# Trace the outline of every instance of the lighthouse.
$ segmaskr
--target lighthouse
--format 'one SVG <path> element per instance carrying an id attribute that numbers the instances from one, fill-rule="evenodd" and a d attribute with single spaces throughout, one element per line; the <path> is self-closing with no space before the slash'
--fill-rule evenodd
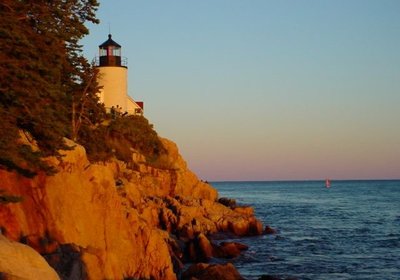
<path id="1" fill-rule="evenodd" d="M 99 71 L 98 79 L 98 83 L 101 88 L 99 95 L 100 100 L 105 106 L 107 111 L 109 112 L 113 110 L 122 114 L 127 114 L 134 115 L 143 114 L 143 102 L 135 102 L 128 94 L 128 70 L 127 59 L 121 56 L 121 46 L 112 39 L 112 35 L 110 33 L 107 40 L 99 46 L 99 57 L 96 62 L 96 66 Z"/>

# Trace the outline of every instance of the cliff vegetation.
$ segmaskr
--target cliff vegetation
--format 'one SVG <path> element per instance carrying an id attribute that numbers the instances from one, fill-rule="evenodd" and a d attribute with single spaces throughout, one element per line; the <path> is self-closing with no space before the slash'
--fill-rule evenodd
<path id="1" fill-rule="evenodd" d="M 98 101 L 97 93 L 96 71 L 83 56 L 81 47 L 78 43 L 81 38 L 89 32 L 84 23 L 88 22 L 97 23 L 95 15 L 98 5 L 97 0 L 74 0 L 70 1 L 56 0 L 5 0 L 0 2 L 0 14 L 2 19 L 0 23 L 0 61 L 0 120 L 0 164 L 9 169 L 31 177 L 39 170 L 43 170 L 50 174 L 54 171 L 41 159 L 51 155 L 58 155 L 59 149 L 66 148 L 63 138 L 68 137 L 79 142 L 83 141 L 82 130 L 99 124 L 104 118 L 104 108 Z M 20 133 L 24 133 L 35 141 L 39 149 L 33 151 L 32 146 L 20 142 Z"/>

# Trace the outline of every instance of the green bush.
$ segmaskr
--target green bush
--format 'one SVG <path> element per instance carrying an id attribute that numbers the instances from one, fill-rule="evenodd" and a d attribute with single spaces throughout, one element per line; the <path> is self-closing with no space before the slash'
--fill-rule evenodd
<path id="1" fill-rule="evenodd" d="M 144 155 L 147 163 L 151 164 L 157 161 L 161 155 L 165 155 L 166 151 L 161 142 L 156 132 L 146 118 L 142 116 L 135 116 L 123 116 L 113 119 L 108 122 L 93 128 L 87 128 L 81 132 L 79 141 L 86 149 L 89 158 L 92 162 L 109 160 L 113 155 L 118 159 L 127 163 L 132 163 L 132 152 L 135 150 Z"/>
<path id="2" fill-rule="evenodd" d="M 78 141 L 81 145 L 85 147 L 89 161 L 94 162 L 105 161 L 109 159 L 113 156 L 112 149 L 107 143 L 106 141 L 107 127 L 103 125 L 99 125 L 99 126 L 91 128 L 86 126 L 81 129 L 80 133 L 80 137 Z"/>
<path id="3" fill-rule="evenodd" d="M 109 130 L 109 139 L 112 139 L 114 143 L 123 142 L 120 144 L 130 145 L 130 147 L 136 150 L 145 155 L 147 159 L 156 158 L 161 154 L 165 153 L 165 150 L 157 134 L 147 119 L 142 116 L 127 116 L 125 117 L 117 118 L 110 123 Z M 113 147 L 116 149 L 121 149 L 123 145 L 118 145 Z"/>

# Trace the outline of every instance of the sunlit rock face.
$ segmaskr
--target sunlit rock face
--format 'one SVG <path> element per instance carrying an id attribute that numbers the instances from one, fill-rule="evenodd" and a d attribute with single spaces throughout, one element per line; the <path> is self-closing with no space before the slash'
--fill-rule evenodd
<path id="1" fill-rule="evenodd" d="M 88 161 L 84 148 L 70 141 L 66 142 L 75 149 L 63 152 L 62 162 L 53 158 L 48 160 L 59 170 L 53 177 L 39 174 L 31 180 L 5 170 L 0 170 L 1 189 L 10 194 L 23 197 L 23 201 L 18 203 L 0 204 L 0 226 L 4 235 L 13 240 L 20 241 L 34 248 L 56 269 L 59 275 L 84 279 L 127 279 L 131 278 L 160 279 L 176 279 L 176 272 L 183 257 L 177 249 L 177 240 L 191 240 L 202 234 L 209 234 L 221 231 L 229 231 L 238 235 L 261 234 L 262 224 L 254 218 L 253 211 L 243 207 L 227 207 L 217 202 L 218 194 L 210 185 L 201 181 L 188 169 L 175 144 L 168 140 L 162 139 L 164 145 L 168 152 L 168 156 L 164 156 L 162 167 L 149 166 L 142 155 L 133 152 L 134 169 L 128 167 L 125 163 L 115 160 L 106 163 L 92 164 Z"/>

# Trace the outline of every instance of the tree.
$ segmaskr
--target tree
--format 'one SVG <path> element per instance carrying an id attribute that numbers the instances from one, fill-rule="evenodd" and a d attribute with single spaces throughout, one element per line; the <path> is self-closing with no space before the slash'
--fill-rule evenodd
<path id="1" fill-rule="evenodd" d="M 82 68 L 85 69 L 77 73 L 79 76 L 79 82 L 73 85 L 68 92 L 68 95 L 70 99 L 71 109 L 71 138 L 75 141 L 80 141 L 80 133 L 82 126 L 95 127 L 105 119 L 106 115 L 104 105 L 99 103 L 99 98 L 97 94 L 99 90 L 99 87 L 97 81 L 98 70 L 94 67 L 85 61 L 82 61 Z"/>
<path id="2" fill-rule="evenodd" d="M 4 144 L 0 149 L 0 165 L 12 169 L 33 170 L 41 162 L 40 157 L 51 155 L 57 155 L 57 151 L 64 146 L 62 138 L 71 135 L 72 106 L 76 100 L 76 95 L 81 94 L 86 99 L 85 103 L 97 103 L 95 95 L 96 83 L 91 83 L 93 71 L 88 71 L 90 66 L 82 55 L 81 47 L 78 43 L 81 38 L 89 32 L 85 25 L 85 21 L 98 22 L 94 15 L 98 5 L 97 0 L 2 0 L 0 4 L 0 14 L 2 19 L 0 23 L 0 86 L 0 118 L 4 121 L 0 128 L 0 143 Z M 18 141 L 20 131 L 24 131 L 33 137 L 40 148 L 40 152 L 35 151 Z"/>

